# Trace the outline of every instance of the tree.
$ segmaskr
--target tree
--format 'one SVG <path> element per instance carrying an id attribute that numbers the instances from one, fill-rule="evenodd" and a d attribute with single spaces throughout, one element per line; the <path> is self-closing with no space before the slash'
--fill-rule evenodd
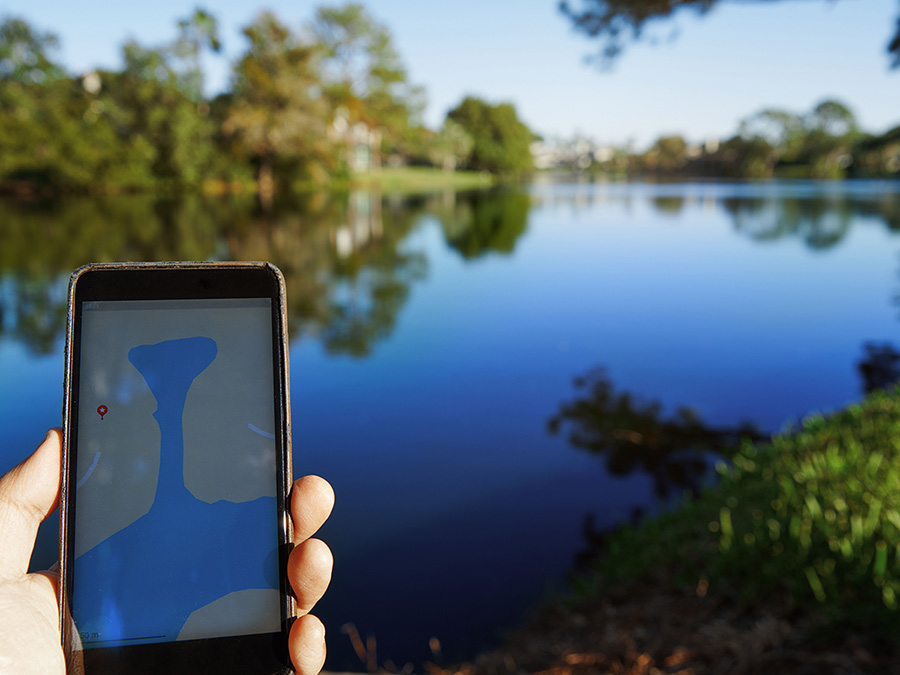
<path id="1" fill-rule="evenodd" d="M 692 11 L 698 14 L 705 14 L 723 0 L 580 0 L 580 4 L 576 9 L 566 0 L 562 0 L 559 5 L 560 11 L 572 21 L 576 29 L 601 42 L 599 61 L 606 66 L 620 55 L 628 40 L 639 40 L 648 24 L 672 18 L 677 14 Z M 891 68 L 900 68 L 900 18 L 896 31 L 886 50 L 892 57 Z M 752 2 L 772 4 L 773 0 L 748 0 Z"/>
<path id="2" fill-rule="evenodd" d="M 747 138 L 741 135 L 737 135 L 721 144 L 708 162 L 712 168 L 713 175 L 740 178 L 771 178 L 777 159 L 777 151 L 764 138 L 757 136 Z"/>
<path id="3" fill-rule="evenodd" d="M 259 196 L 264 207 L 270 206 L 275 187 L 275 167 L 277 162 L 298 163 L 313 169 L 328 158 L 326 127 L 327 105 L 321 94 L 321 83 L 315 68 L 316 48 L 303 43 L 271 13 L 263 13 L 243 31 L 250 42 L 249 50 L 236 66 L 233 96 L 222 129 L 256 165 Z"/>
<path id="4" fill-rule="evenodd" d="M 785 156 L 790 157 L 798 152 L 806 132 L 805 123 L 803 118 L 788 111 L 776 109 L 764 109 L 741 121 L 739 127 L 740 136 L 746 140 L 761 139 L 774 148 L 780 157 Z"/>
<path id="5" fill-rule="evenodd" d="M 448 119 L 444 124 L 443 128 L 428 141 L 427 153 L 432 164 L 440 167 L 445 171 L 454 171 L 458 165 L 464 163 L 472 153 L 473 139 L 462 126 Z"/>
<path id="6" fill-rule="evenodd" d="M 687 162 L 687 144 L 683 137 L 676 135 L 660 137 L 644 156 L 644 164 L 648 169 L 669 172 L 682 168 Z"/>
<path id="7" fill-rule="evenodd" d="M 210 174 L 214 161 L 216 128 L 209 116 L 209 105 L 203 98 L 203 75 L 198 58 L 204 49 L 218 51 L 221 46 L 217 36 L 217 23 L 214 17 L 199 8 L 190 17 L 178 21 L 178 34 L 174 41 L 158 47 L 145 47 L 132 40 L 122 46 L 124 69 L 119 73 L 110 72 L 97 74 L 96 92 L 92 92 L 95 114 L 109 119 L 118 131 L 123 146 L 143 143 L 153 149 L 151 169 L 156 182 L 170 189 L 198 185 Z"/>
<path id="8" fill-rule="evenodd" d="M 49 189 L 104 191 L 158 187 L 179 188 L 197 185 L 207 176 L 214 151 L 213 137 L 216 130 L 208 118 L 208 106 L 202 99 L 202 76 L 197 58 L 205 43 L 198 36 L 203 33 L 215 48 L 215 19 L 199 10 L 191 18 L 180 22 L 181 34 L 175 44 L 152 49 L 131 41 L 122 47 L 124 66 L 122 72 L 91 72 L 79 78 L 71 78 L 49 60 L 45 52 L 56 42 L 52 35 L 41 35 L 22 21 L 8 20 L 0 26 L 0 46 L 6 75 L 0 95 L 0 173 L 7 181 Z"/>
<path id="9" fill-rule="evenodd" d="M 314 20 L 310 27 L 314 42 L 321 49 L 321 72 L 326 93 L 335 109 L 342 108 L 349 126 L 361 122 L 372 129 L 378 129 L 387 151 L 401 151 L 408 155 L 409 128 L 419 125 L 424 103 L 422 89 L 409 83 L 407 72 L 394 46 L 391 34 L 387 27 L 379 22 L 360 4 L 351 3 L 338 7 L 322 7 L 317 9 Z"/>
<path id="10" fill-rule="evenodd" d="M 816 106 L 809 118 L 809 126 L 830 136 L 842 137 L 857 131 L 857 125 L 854 114 L 847 106 L 837 100 L 825 100 Z"/>
<path id="11" fill-rule="evenodd" d="M 64 70 L 51 60 L 48 53 L 58 48 L 59 42 L 57 36 L 51 33 L 39 33 L 22 19 L 6 18 L 0 25 L 0 83 L 15 82 L 21 84 L 41 84 L 64 76 Z"/>
<path id="12" fill-rule="evenodd" d="M 467 97 L 455 108 L 447 113 L 447 119 L 460 125 L 473 139 L 473 147 L 468 162 L 469 168 L 504 175 L 510 175 L 530 170 L 533 166 L 530 144 L 535 139 L 534 135 L 518 117 L 513 105 L 508 103 L 492 105 L 473 97 Z"/>
<path id="13" fill-rule="evenodd" d="M 68 77 L 62 69 L 48 58 L 47 52 L 57 44 L 55 36 L 40 33 L 21 20 L 7 19 L 0 26 L 0 61 L 3 74 L 0 78 L 0 178 L 18 190 L 39 191 L 66 189 L 91 190 L 147 184 L 152 178 L 145 169 L 151 148 L 143 146 L 139 141 L 130 148 L 122 143 L 111 120 L 103 114 L 104 108 L 81 79 Z"/>
<path id="14" fill-rule="evenodd" d="M 200 55 L 205 47 L 216 53 L 221 51 L 221 44 L 218 34 L 218 23 L 214 16 L 199 7 L 189 19 L 183 19 L 178 21 L 179 36 L 171 48 L 172 56 L 182 67 L 175 70 L 179 88 L 195 101 L 200 101 L 203 96 L 204 77 L 200 63 Z"/>

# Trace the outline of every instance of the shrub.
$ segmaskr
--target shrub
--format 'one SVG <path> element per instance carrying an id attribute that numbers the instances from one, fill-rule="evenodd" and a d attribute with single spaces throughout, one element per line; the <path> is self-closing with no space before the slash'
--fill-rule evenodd
<path id="1" fill-rule="evenodd" d="M 897 624 L 900 597 L 900 391 L 889 394 L 877 392 L 863 402 L 828 417 L 814 416 L 805 420 L 800 430 L 774 438 L 769 444 L 744 443 L 728 465 L 720 469 L 721 481 L 694 501 L 637 528 L 626 528 L 611 537 L 599 566 L 600 578 L 613 581 L 664 571 L 676 584 L 708 579 L 711 588 L 718 586 L 751 597 L 788 592 L 796 603 L 824 607 L 832 618 L 840 623 Z"/>

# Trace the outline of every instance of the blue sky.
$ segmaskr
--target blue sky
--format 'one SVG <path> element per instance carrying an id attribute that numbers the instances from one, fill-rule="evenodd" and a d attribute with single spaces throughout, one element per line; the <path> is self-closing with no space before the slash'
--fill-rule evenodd
<path id="1" fill-rule="evenodd" d="M 515 104 L 521 117 L 539 134 L 568 137 L 577 132 L 607 143 L 634 142 L 640 148 L 662 134 L 679 133 L 694 141 L 733 134 L 740 119 L 764 107 L 779 107 L 803 114 L 824 98 L 837 98 L 850 106 L 864 129 L 879 133 L 900 123 L 900 69 L 891 72 L 885 49 L 900 16 L 898 0 L 785 0 L 773 3 L 724 2 L 702 19 L 690 13 L 648 31 L 658 39 L 629 46 L 611 72 L 599 72 L 584 60 L 598 45 L 575 33 L 553 0 L 455 0 L 449 3 L 372 0 L 365 4 L 374 16 L 389 27 L 413 82 L 424 86 L 427 94 L 426 124 L 438 127 L 447 111 L 468 94 Z M 129 37 L 149 46 L 166 42 L 174 36 L 176 19 L 189 15 L 197 2 L 164 0 L 143 3 L 71 2 L 29 2 L 25 0 L 5 0 L 0 13 L 22 17 L 61 38 L 61 60 L 73 72 L 120 66 L 120 45 Z M 277 0 L 265 3 L 224 1 L 205 5 L 219 19 L 226 55 L 207 61 L 210 89 L 226 88 L 230 63 L 246 46 L 240 31 L 262 9 L 272 9 L 286 24 L 299 29 L 312 15 L 315 3 Z"/>

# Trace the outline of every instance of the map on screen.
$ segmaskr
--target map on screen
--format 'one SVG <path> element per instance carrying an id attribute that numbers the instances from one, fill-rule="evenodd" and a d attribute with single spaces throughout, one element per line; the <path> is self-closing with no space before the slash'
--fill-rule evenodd
<path id="1" fill-rule="evenodd" d="M 83 315 L 81 375 L 76 495 L 75 561 L 72 596 L 72 616 L 85 648 L 277 631 L 280 623 L 275 481 L 270 317 L 268 306 L 222 306 L 235 301 L 179 301 L 136 309 L 133 303 L 106 303 Z M 132 341 L 153 325 L 152 333 L 175 336 L 152 342 Z M 84 350 L 99 350 L 91 359 L 84 359 Z"/>

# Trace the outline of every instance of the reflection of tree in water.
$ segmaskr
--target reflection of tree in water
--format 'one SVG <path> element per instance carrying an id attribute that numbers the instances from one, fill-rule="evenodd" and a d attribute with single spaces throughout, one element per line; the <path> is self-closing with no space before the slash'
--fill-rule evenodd
<path id="1" fill-rule="evenodd" d="M 568 441 L 576 447 L 606 458 L 607 469 L 614 475 L 623 476 L 640 470 L 652 476 L 657 496 L 668 499 L 676 490 L 697 492 L 709 468 L 709 452 L 727 456 L 743 438 L 758 439 L 763 436 L 750 424 L 731 428 L 723 427 L 715 428 L 704 423 L 696 412 L 686 407 L 679 407 L 671 417 L 664 417 L 662 405 L 655 401 L 644 401 L 627 392 L 616 392 L 604 369 L 597 367 L 584 376 L 575 379 L 574 383 L 580 394 L 575 400 L 562 404 L 558 413 L 549 419 L 548 428 L 553 434 L 568 430 Z"/>
<path id="2" fill-rule="evenodd" d="M 548 429 L 555 434 L 567 431 L 569 442 L 575 447 L 605 458 L 608 471 L 613 475 L 624 476 L 640 471 L 652 477 L 657 497 L 663 500 L 688 492 L 695 497 L 710 474 L 710 465 L 715 456 L 729 457 L 743 439 L 758 440 L 764 436 L 750 424 L 715 428 L 705 424 L 696 412 L 686 407 L 679 407 L 671 417 L 665 417 L 660 402 L 644 401 L 627 392 L 616 392 L 603 368 L 596 368 L 573 381 L 579 394 L 575 400 L 562 404 L 557 414 L 548 421 Z M 604 551 L 608 537 L 616 528 L 597 528 L 594 514 L 586 514 L 582 528 L 586 547 L 575 555 L 575 569 L 582 569 Z M 636 507 L 631 514 L 631 523 L 636 524 L 644 517 L 645 507 Z"/>
<path id="3" fill-rule="evenodd" d="M 790 236 L 802 238 L 808 247 L 815 249 L 823 249 L 831 247 L 841 241 L 847 233 L 857 213 L 856 202 L 845 198 L 816 197 L 812 198 L 739 198 L 724 198 L 721 203 L 732 217 L 735 229 L 757 241 L 770 241 Z"/>
<path id="4" fill-rule="evenodd" d="M 400 310 L 408 298 L 411 285 L 426 276 L 427 260 L 422 252 L 406 251 L 401 243 L 414 225 L 414 210 L 406 207 L 391 209 L 390 227 L 385 227 L 382 219 L 380 194 L 373 197 L 370 193 L 359 193 L 350 205 L 348 227 L 336 231 L 335 242 L 343 231 L 351 233 L 350 248 L 335 247 L 336 256 L 333 260 L 334 282 L 330 296 L 328 321 L 324 322 L 321 336 L 328 351 L 366 356 L 375 342 L 390 335 L 393 330 Z"/>
<path id="5" fill-rule="evenodd" d="M 888 390 L 895 386 L 900 380 L 900 352 L 890 343 L 880 343 L 869 342 L 864 344 L 865 356 L 857 364 L 857 370 L 862 380 L 863 391 L 867 395 L 876 390 Z"/>
<path id="6" fill-rule="evenodd" d="M 0 200 L 0 220 L 3 224 L 3 243 L 0 254 L 0 334 L 22 342 L 36 352 L 47 353 L 56 349 L 65 329 L 68 275 L 84 263 L 120 260 L 202 260 L 214 257 L 217 237 L 216 223 L 222 207 L 216 209 L 198 199 L 161 199 L 142 196 L 112 196 L 27 202 Z"/>
<path id="7" fill-rule="evenodd" d="M 58 348 L 58 342 L 63 333 L 66 322 L 67 292 L 68 276 L 64 275 L 58 278 L 38 281 L 26 279 L 12 285 L 0 280 L 0 336 L 8 335 L 14 340 L 27 344 L 36 353 L 49 354 Z"/>
<path id="8" fill-rule="evenodd" d="M 735 229 L 757 241 L 768 241 L 790 236 L 802 238 L 811 249 L 825 249 L 837 244 L 845 237 L 854 221 L 869 219 L 879 222 L 892 231 L 900 231 L 900 194 L 886 191 L 878 194 L 864 196 L 840 194 L 808 197 L 769 198 L 761 197 L 736 197 L 723 199 L 721 204 L 732 217 Z"/>
<path id="9" fill-rule="evenodd" d="M 652 203 L 659 213 L 667 215 L 676 215 L 680 214 L 684 207 L 685 203 L 685 198 L 678 196 L 658 196 L 650 198 Z"/>
<path id="10" fill-rule="evenodd" d="M 127 196 L 71 199 L 30 203 L 0 200 L 0 220 L 3 224 L 4 244 L 0 252 L 0 335 L 23 341 L 34 351 L 52 351 L 65 330 L 66 284 L 70 272 L 85 263 L 121 260 L 270 260 L 286 274 L 292 335 L 318 335 L 332 352 L 367 355 L 377 341 L 389 335 L 414 281 L 423 277 L 426 261 L 422 254 L 404 249 L 403 242 L 422 210 L 431 207 L 426 201 L 394 203 L 385 219 L 379 194 L 367 194 L 346 199 L 306 194 L 280 203 L 269 213 L 261 213 L 252 195 L 224 198 Z M 346 232 L 351 232 L 349 249 L 346 245 Z"/>
<path id="11" fill-rule="evenodd" d="M 501 190 L 497 191 L 462 193 L 456 195 L 455 203 L 439 212 L 447 244 L 466 258 L 477 258 L 491 252 L 507 254 L 512 253 L 518 240 L 526 230 L 528 214 L 531 207 L 530 196 L 521 192 Z"/>
<path id="12" fill-rule="evenodd" d="M 259 224 L 229 239 L 229 256 L 235 259 L 261 259 L 273 261 L 282 270 L 287 285 L 291 327 L 293 336 L 308 334 L 321 339 L 329 352 L 367 356 L 376 343 L 392 334 L 400 310 L 408 297 L 411 284 L 425 276 L 428 261 L 422 253 L 404 250 L 403 242 L 416 223 L 423 204 L 404 201 L 383 212 L 381 196 L 376 193 L 352 193 L 345 201 L 310 194 L 277 204 L 273 212 Z"/>

